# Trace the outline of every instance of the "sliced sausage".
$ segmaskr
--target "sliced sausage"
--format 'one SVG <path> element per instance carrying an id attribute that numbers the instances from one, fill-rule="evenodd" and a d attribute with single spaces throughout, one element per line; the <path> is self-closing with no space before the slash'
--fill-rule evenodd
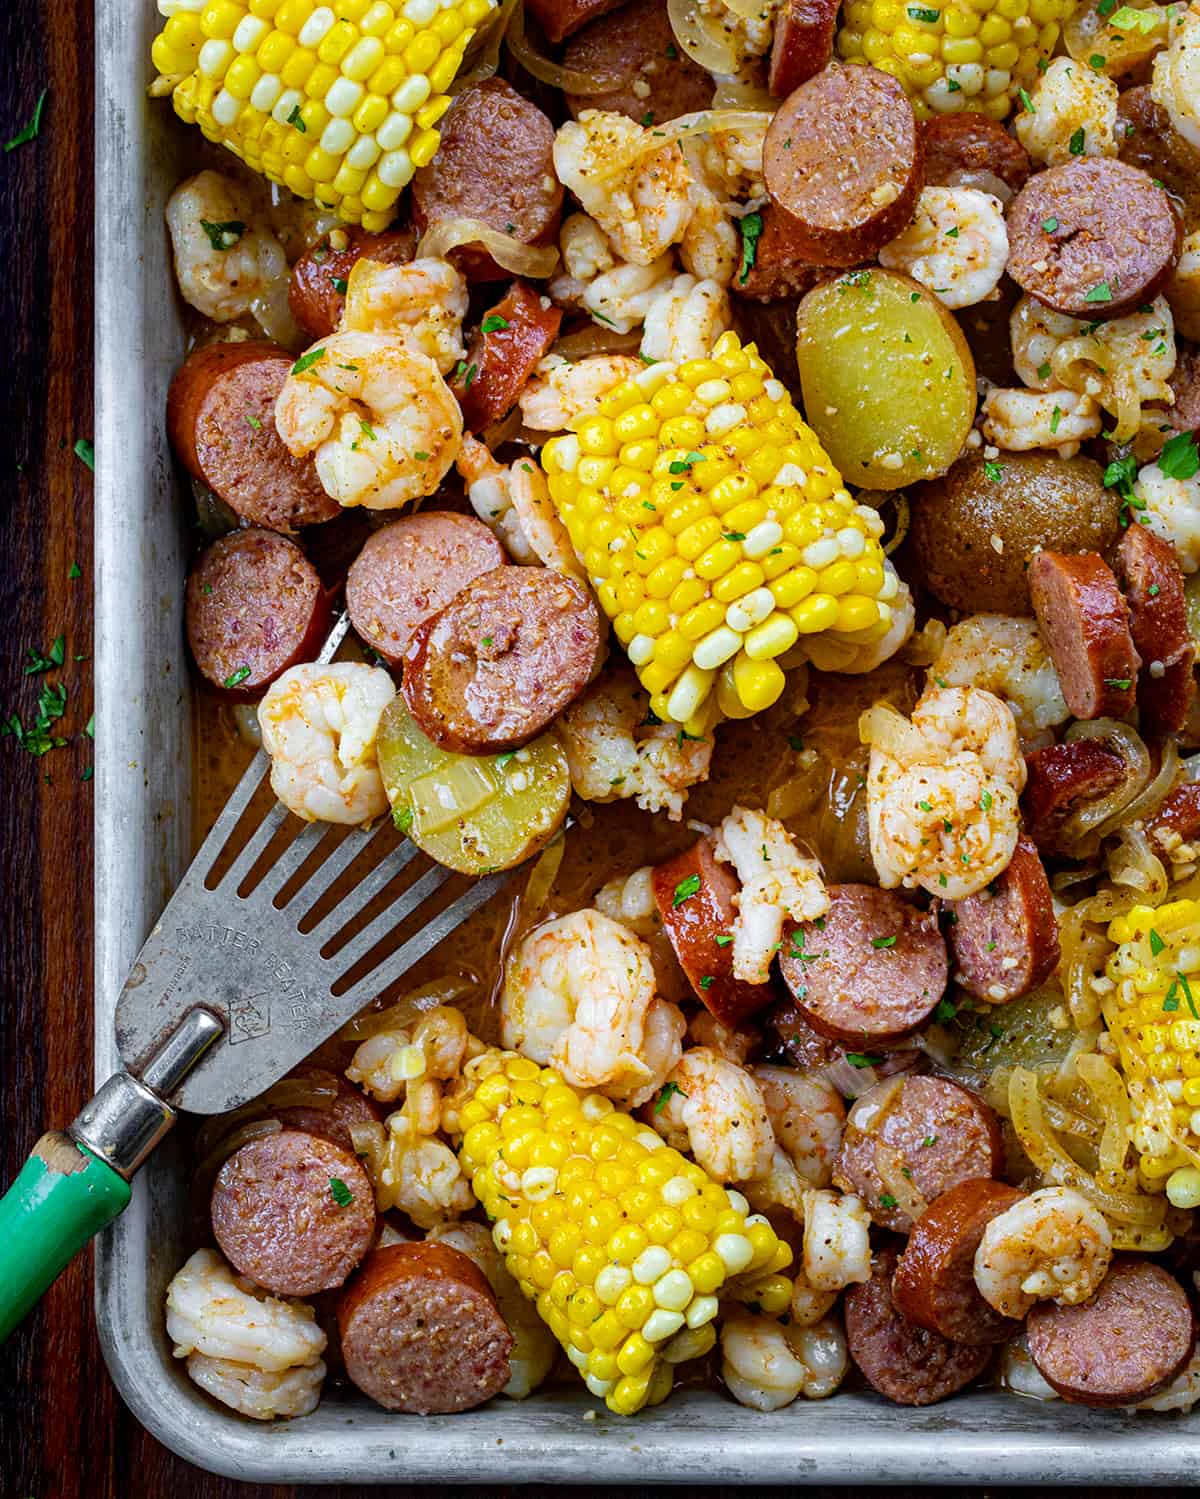
<path id="1" fill-rule="evenodd" d="M 593 673 L 601 645 L 600 621 L 593 599 L 584 584 L 546 568 L 501 568 L 474 579 L 447 606 L 417 627 L 405 652 L 402 691 L 411 714 L 428 737 L 441 747 L 456 753 L 483 754 L 519 747 L 540 732 L 583 690 Z"/>
<path id="2" fill-rule="evenodd" d="M 275 403 L 294 361 L 286 351 L 267 342 L 210 343 L 192 353 L 173 379 L 167 401 L 167 431 L 172 446 L 189 473 L 219 496 L 246 522 L 289 534 L 304 526 L 327 520 L 339 513 L 339 504 L 324 491 L 311 459 L 295 457 L 286 449 L 275 428 Z"/>
<path id="3" fill-rule="evenodd" d="M 1003 198 L 1019 192 L 1031 175 L 1033 164 L 1026 149 L 1000 122 L 977 112 L 962 111 L 957 113 L 931 116 L 921 123 L 926 185 L 974 188 L 994 193 L 998 182 L 1006 191 L 997 195 Z"/>
<path id="4" fill-rule="evenodd" d="M 1200 226 L 1200 153 L 1174 129 L 1165 109 L 1153 100 L 1150 85 L 1143 84 L 1123 90 L 1118 97 L 1116 136 L 1119 157 L 1122 161 L 1142 170 L 1152 179 L 1162 183 L 1181 215 L 1185 233 Z"/>
<path id="5" fill-rule="evenodd" d="M 508 1381 L 513 1340 L 488 1282 L 476 1265 L 462 1252 L 443 1243 L 399 1243 L 375 1250 L 342 1296 L 337 1311 L 346 1373 L 356 1386 L 385 1409 L 423 1415 L 456 1412 L 476 1407 L 498 1393 Z"/>
<path id="6" fill-rule="evenodd" d="M 795 90 L 778 109 L 767 131 L 764 146 L 764 178 L 772 200 L 797 221 L 793 240 L 813 265 L 851 266 L 871 258 L 909 222 L 923 183 L 922 146 L 912 107 L 901 85 L 888 74 L 868 66 L 833 64 Z"/>
<path id="7" fill-rule="evenodd" d="M 716 860 L 711 839 L 705 838 L 654 870 L 653 883 L 655 897 L 665 930 L 681 966 L 698 999 L 720 1023 L 732 1029 L 775 997 L 770 985 L 752 985 L 734 977 L 733 971 L 732 929 L 736 914 L 734 899 L 740 887 L 729 865 Z"/>
<path id="8" fill-rule="evenodd" d="M 439 125 L 441 143 L 431 163 L 416 172 L 412 184 L 413 215 L 421 232 L 440 221 L 463 218 L 477 220 L 528 245 L 550 244 L 558 229 L 564 191 L 556 175 L 553 160 L 554 127 L 542 111 L 503 80 L 492 77 L 461 92 Z M 450 249 L 448 257 L 470 281 L 504 280 L 511 273 L 498 266 L 480 244 Z"/>
<path id="9" fill-rule="evenodd" d="M 1041 1374 L 1066 1400 L 1096 1406 L 1123 1406 L 1152 1395 L 1176 1377 L 1191 1358 L 1196 1332 L 1194 1315 L 1184 1288 L 1164 1268 L 1145 1259 L 1117 1257 L 1096 1294 L 1084 1304 L 1064 1307 L 1042 1300 L 1031 1309 L 1026 1323 L 1030 1356 Z"/>
<path id="10" fill-rule="evenodd" d="M 1116 551 L 1116 569 L 1125 593 L 1134 645 L 1143 663 L 1136 688 L 1141 723 L 1153 732 L 1177 733 L 1185 726 L 1195 693 L 1195 650 L 1188 624 L 1183 575 L 1172 547 L 1140 524 L 1129 525 Z"/>
<path id="11" fill-rule="evenodd" d="M 894 1043 L 915 1032 L 929 1017 L 945 990 L 948 977 L 947 951 L 934 916 L 919 909 L 891 891 L 858 883 L 829 887 L 830 909 L 819 921 L 792 925 L 785 933 L 779 961 L 782 974 L 802 1014 L 816 1030 L 839 1042 L 860 1043 L 866 1051 L 874 1043 Z"/>
<path id="12" fill-rule="evenodd" d="M 468 352 L 465 371 L 451 385 L 462 409 L 465 427 L 475 433 L 506 416 L 558 335 L 563 313 L 524 281 L 515 281 L 503 299 L 486 313 Z"/>
<path id="13" fill-rule="evenodd" d="M 659 124 L 710 107 L 716 86 L 711 75 L 679 50 L 667 12 L 665 0 L 634 0 L 589 23 L 571 37 L 561 57 L 564 68 L 600 76 L 615 75 L 625 80 L 620 87 L 598 94 L 564 96 L 573 115 L 590 108 L 627 115 L 645 125 Z"/>
<path id="14" fill-rule="evenodd" d="M 326 1108 L 317 1103 L 293 1106 L 277 1110 L 274 1115 L 285 1129 L 296 1130 L 319 1136 L 353 1153 L 352 1126 L 381 1122 L 381 1112 L 369 1097 L 339 1074 L 311 1064 L 303 1064 L 293 1070 L 289 1077 L 308 1080 L 336 1090 L 335 1096 Z"/>
<path id="15" fill-rule="evenodd" d="M 426 511 L 405 516 L 373 533 L 348 571 L 345 599 L 351 621 L 360 638 L 393 666 L 399 664 L 416 627 L 447 604 L 473 579 L 506 563 L 503 548 L 490 530 L 476 518 L 446 511 Z"/>
<path id="16" fill-rule="evenodd" d="M 1035 174 L 1012 202 L 1007 217 L 1010 250 L 1007 272 L 1026 291 L 1053 310 L 1079 319 L 1116 318 L 1153 299 L 1169 278 L 1180 253 L 1181 225 L 1169 197 L 1144 171 L 1113 158 L 1085 157 L 1053 167 Z"/>
<path id="17" fill-rule="evenodd" d="M 1194 431 L 1200 428 L 1200 350 L 1180 348 L 1175 368 L 1169 381 L 1174 397 L 1174 404 L 1164 410 L 1163 419 L 1176 431 Z"/>
<path id="18" fill-rule="evenodd" d="M 944 1078 L 903 1075 L 884 1081 L 857 1100 L 850 1113 L 832 1179 L 845 1190 L 858 1193 L 878 1225 L 907 1234 L 913 1222 L 884 1182 L 900 1173 L 927 1205 L 956 1184 L 976 1177 L 997 1178 L 1002 1172 L 1004 1157 L 1000 1124 L 995 1112 L 972 1092 Z"/>
<path id="19" fill-rule="evenodd" d="M 1141 660 L 1134 646 L 1127 607 L 1110 568 L 1097 553 L 1068 554 L 1042 550 L 1033 556 L 1028 573 L 1030 594 L 1039 629 L 1051 655 L 1067 706 L 1076 718 L 1123 717 L 1133 709 Z"/>
<path id="20" fill-rule="evenodd" d="M 221 1250 L 238 1271 L 278 1295 L 305 1296 L 340 1286 L 370 1248 L 376 1226 L 374 1192 L 364 1170 L 352 1153 L 327 1139 L 304 1131 L 288 1129 L 249 1141 L 223 1164 L 213 1187 L 211 1209 L 213 1233 Z"/>
<path id="21" fill-rule="evenodd" d="M 347 226 L 337 230 L 339 248 L 335 248 L 329 235 L 299 258 L 292 267 L 288 296 L 289 307 L 296 322 L 314 340 L 326 337 L 338 327 L 344 310 L 346 283 L 355 263 L 362 257 L 387 264 L 404 264 L 412 259 L 416 248 L 416 233 L 408 228 L 373 234 L 360 228 Z"/>
<path id="22" fill-rule="evenodd" d="M 735 273 L 731 288 L 741 296 L 754 301 L 772 301 L 783 298 L 800 298 L 821 282 L 841 273 L 836 266 L 814 265 L 808 257 L 809 238 L 797 221 L 778 207 L 768 204 L 762 210 L 762 227 L 757 241 L 752 265 Z M 795 319 L 793 313 L 788 322 L 788 341 L 794 345 Z"/>
<path id="23" fill-rule="evenodd" d="M 951 1341 L 904 1318 L 894 1299 L 892 1287 L 898 1252 L 891 1246 L 878 1250 L 873 1259 L 871 1280 L 848 1287 L 845 1298 L 845 1328 L 850 1355 L 870 1385 L 895 1403 L 908 1406 L 929 1406 L 958 1392 L 982 1374 L 991 1359 L 992 1348 Z"/>
<path id="24" fill-rule="evenodd" d="M 1147 820 L 1146 829 L 1152 842 L 1160 852 L 1172 858 L 1173 863 L 1189 861 L 1192 856 L 1190 849 L 1200 841 L 1200 782 L 1188 782 L 1180 783 L 1170 791 L 1156 810 Z"/>
<path id="25" fill-rule="evenodd" d="M 1059 853 L 1063 827 L 1082 806 L 1105 796 L 1119 785 L 1125 774 L 1125 763 L 1121 756 L 1097 739 L 1078 739 L 1048 746 L 1026 756 L 1027 780 L 1020 802 L 1026 830 L 1042 853 Z"/>
<path id="26" fill-rule="evenodd" d="M 768 72 L 768 90 L 776 98 L 785 98 L 801 85 L 821 72 L 831 62 L 840 0 L 786 0 L 775 15 L 775 28 Z"/>
<path id="27" fill-rule="evenodd" d="M 975 1346 L 1006 1341 L 1020 1331 L 1020 1323 L 995 1311 L 980 1294 L 974 1280 L 974 1257 L 988 1223 L 1022 1198 L 1022 1193 L 1000 1182 L 973 1178 L 943 1192 L 917 1220 L 897 1264 L 892 1288 L 896 1306 L 909 1321 L 956 1342 Z"/>
<path id="28" fill-rule="evenodd" d="M 535 19 L 549 42 L 557 45 L 589 22 L 613 10 L 620 4 L 622 0 L 528 0 L 525 11 Z"/>
<path id="29" fill-rule="evenodd" d="M 198 559 L 188 577 L 185 593 L 185 613 L 189 645 L 200 672 L 214 685 L 245 699 L 257 696 L 286 669 L 298 663 L 316 659 L 331 619 L 328 599 L 316 571 L 295 543 L 273 532 L 254 528 L 230 533 L 213 543 Z"/>
<path id="30" fill-rule="evenodd" d="M 947 937 L 957 983 L 975 997 L 997 1005 L 1020 997 L 1045 981 L 1056 968 L 1060 953 L 1058 931 L 1049 882 L 1034 842 L 1022 833 L 1008 867 L 987 888 L 948 906 Z"/>

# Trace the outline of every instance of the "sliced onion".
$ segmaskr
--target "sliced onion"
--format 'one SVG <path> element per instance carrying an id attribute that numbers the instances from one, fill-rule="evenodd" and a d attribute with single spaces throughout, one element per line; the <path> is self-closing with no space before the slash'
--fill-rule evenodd
<path id="1" fill-rule="evenodd" d="M 915 1222 L 926 1210 L 928 1202 L 909 1176 L 905 1175 L 906 1165 L 905 1160 L 898 1150 L 882 1139 L 877 1139 L 875 1145 L 875 1163 L 884 1191 L 895 1199 L 898 1210 Z"/>
<path id="2" fill-rule="evenodd" d="M 780 101 L 771 96 L 758 80 L 738 74 L 718 76 L 712 105 L 716 109 L 749 109 L 773 115 Z M 761 8 L 756 5 L 755 11 Z"/>
<path id="3" fill-rule="evenodd" d="M 1092 1094 L 1103 1124 L 1098 1149 L 1098 1178 L 1103 1185 L 1115 1188 L 1129 1188 L 1135 1184 L 1126 1165 L 1132 1128 L 1132 1111 L 1125 1083 L 1107 1058 L 1091 1054 L 1078 1058 L 1077 1071 Z"/>
<path id="4" fill-rule="evenodd" d="M 1154 813 L 1173 787 L 1177 778 L 1179 763 L 1178 747 L 1172 739 L 1164 740 L 1159 770 L 1144 788 L 1125 808 L 1120 821 L 1129 824 L 1145 819 Z M 1103 828 L 1103 832 L 1110 832 L 1112 828 Z"/>
<path id="5" fill-rule="evenodd" d="M 721 38 L 713 27 L 700 15 L 697 0 L 668 0 L 668 14 L 673 32 L 680 47 L 688 57 L 710 73 L 728 75 L 736 73 L 740 64 L 740 58 L 727 38 Z"/>
<path id="6" fill-rule="evenodd" d="M 383 1010 L 364 1012 L 343 1026 L 337 1034 L 338 1040 L 357 1043 L 388 1030 L 407 1028 L 428 1011 L 441 1005 L 454 1005 L 479 987 L 478 977 L 472 973 L 460 971 L 437 978 L 406 993 L 394 1004 Z"/>
<path id="7" fill-rule="evenodd" d="M 526 71 L 539 80 L 570 94 L 583 96 L 600 95 L 622 89 L 634 79 L 636 69 L 632 68 L 617 73 L 601 74 L 564 67 L 536 51 L 531 45 L 526 34 L 523 2 L 518 0 L 507 29 L 506 44 L 511 55 Z"/>
<path id="8" fill-rule="evenodd" d="M 444 257 L 448 251 L 461 246 L 481 244 L 497 264 L 515 274 L 535 279 L 544 279 L 552 275 L 558 265 L 559 253 L 556 246 L 530 246 L 478 220 L 466 218 L 452 218 L 436 222 L 427 229 L 417 248 L 417 257 Z"/>
<path id="9" fill-rule="evenodd" d="M 1065 823 L 1061 837 L 1066 844 L 1078 844 L 1087 836 L 1101 837 L 1124 819 L 1125 810 L 1149 783 L 1153 774 L 1150 753 L 1137 731 L 1127 724 L 1111 718 L 1075 722 L 1063 737 L 1068 742 L 1083 739 L 1099 739 L 1123 760 L 1125 768 L 1121 783 L 1105 796 L 1085 803 Z"/>
<path id="10" fill-rule="evenodd" d="M 1115 884 L 1135 892 L 1139 904 L 1157 906 L 1166 896 L 1169 886 L 1169 878 L 1162 862 L 1150 847 L 1149 838 L 1144 830 L 1132 827 L 1124 827 L 1120 830 L 1118 843 L 1107 853 L 1108 873 Z"/>
<path id="11" fill-rule="evenodd" d="M 642 332 L 641 328 L 624 333 L 593 323 L 558 339 L 549 352 L 574 362 L 596 354 L 623 354 L 636 353 L 640 347 Z"/>

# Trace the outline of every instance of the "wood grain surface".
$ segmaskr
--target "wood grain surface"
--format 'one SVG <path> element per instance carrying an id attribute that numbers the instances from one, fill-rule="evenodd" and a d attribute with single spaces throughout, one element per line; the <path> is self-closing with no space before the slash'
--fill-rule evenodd
<path id="1" fill-rule="evenodd" d="M 70 742 L 39 759 L 21 750 L 10 735 L 0 740 L 0 1005 L 0 1182 L 9 1182 L 44 1127 L 68 1123 L 90 1092 L 92 865 L 90 742 L 84 732 L 91 710 L 91 476 L 73 446 L 91 437 L 92 171 L 92 84 L 91 7 L 87 0 L 7 0 L 0 8 L 0 48 L 5 82 L 0 94 L 0 140 L 7 140 L 26 123 L 44 86 L 49 90 L 40 138 L 0 156 L 0 223 L 4 269 L 0 279 L 0 334 L 4 348 L 0 430 L 0 715 L 30 722 L 43 685 L 62 683 L 68 692 L 65 714 L 54 728 Z M 233 1499 L 233 1495 L 283 1499 L 298 1492 L 348 1499 L 386 1490 L 252 1488 L 206 1474 L 180 1461 L 141 1430 L 119 1401 L 107 1377 L 95 1335 L 88 1255 L 73 1264 L 27 1323 L 0 1353 L 0 1499 Z M 48 674 L 24 675 L 28 650 L 46 651 L 59 634 L 65 637 L 64 665 Z"/>

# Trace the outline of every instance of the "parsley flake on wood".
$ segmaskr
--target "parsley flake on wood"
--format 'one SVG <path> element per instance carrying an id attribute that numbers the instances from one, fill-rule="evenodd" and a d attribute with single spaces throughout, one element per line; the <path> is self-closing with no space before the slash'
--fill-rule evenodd
<path id="1" fill-rule="evenodd" d="M 33 114 L 24 127 L 14 136 L 5 143 L 4 148 L 6 154 L 22 145 L 33 141 L 39 136 L 45 103 L 49 92 L 48 88 L 43 88 L 36 102 Z"/>
<path id="2" fill-rule="evenodd" d="M 74 445 L 73 451 L 76 457 L 87 466 L 90 471 L 95 472 L 95 457 L 93 443 L 89 440 L 80 438 Z"/>

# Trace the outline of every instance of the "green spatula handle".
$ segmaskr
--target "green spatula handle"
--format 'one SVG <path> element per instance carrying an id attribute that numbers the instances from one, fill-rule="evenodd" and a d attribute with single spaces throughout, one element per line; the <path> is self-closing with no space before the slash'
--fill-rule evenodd
<path id="1" fill-rule="evenodd" d="M 5 1339 L 88 1240 L 120 1214 L 130 1199 L 131 1186 L 119 1173 L 66 1134 L 53 1132 L 43 1135 L 0 1205 L 0 1343 Z"/>

